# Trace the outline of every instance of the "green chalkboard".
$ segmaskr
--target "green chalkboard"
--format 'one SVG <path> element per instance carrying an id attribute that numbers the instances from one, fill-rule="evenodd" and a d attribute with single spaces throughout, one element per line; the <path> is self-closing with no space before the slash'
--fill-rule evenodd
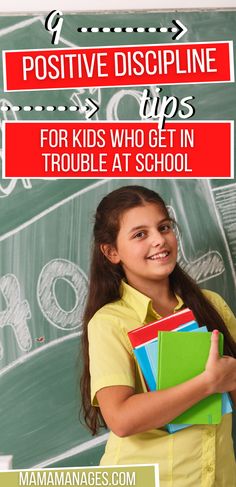
<path id="1" fill-rule="evenodd" d="M 125 184 L 140 183 L 140 180 L 0 180 L 0 389 L 1 403 L 0 426 L 0 454 L 13 454 L 13 467 L 97 465 L 107 438 L 104 430 L 97 438 L 93 438 L 78 419 L 80 400 L 77 384 L 81 363 L 78 356 L 81 328 L 81 318 L 86 297 L 92 223 L 95 209 L 101 198 L 108 192 Z M 179 262 L 203 287 L 220 292 L 236 312 L 235 300 L 236 282 L 236 180 L 160 180 L 151 178 L 142 182 L 145 186 L 155 189 L 163 196 L 182 229 L 179 239 Z M 178 18 L 189 30 L 178 42 L 233 40 L 236 49 L 236 11 L 146 12 L 136 12 L 76 14 L 65 15 L 61 39 L 58 47 L 169 43 L 173 42 L 171 33 L 78 34 L 78 26 L 118 26 L 129 27 L 172 26 L 172 20 Z M 80 89 L 46 92 L 4 93 L 2 76 L 0 82 L 0 105 L 64 105 L 81 103 L 90 95 L 100 107 L 93 120 L 139 120 L 139 102 L 143 87 Z M 195 119 L 212 120 L 235 120 L 236 92 L 235 83 L 210 85 L 165 86 L 164 94 L 195 96 Z M 44 16 L 32 15 L 15 17 L 10 15 L 0 17 L 0 49 L 51 48 L 51 37 L 44 27 Z M 84 120 L 84 115 L 77 113 L 21 112 L 14 114 L 0 111 L 0 119 L 39 120 Z M 16 154 L 20 162 L 25 154 Z"/>

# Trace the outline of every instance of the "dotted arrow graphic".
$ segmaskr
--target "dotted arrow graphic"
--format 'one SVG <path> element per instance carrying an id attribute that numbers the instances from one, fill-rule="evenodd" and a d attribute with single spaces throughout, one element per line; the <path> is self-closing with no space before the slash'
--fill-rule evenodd
<path id="1" fill-rule="evenodd" d="M 161 33 L 165 33 L 169 32 L 174 33 L 173 40 L 178 40 L 188 31 L 187 27 L 183 25 L 181 21 L 177 20 L 173 20 L 174 27 L 116 27 L 78 27 L 77 31 L 84 34 L 87 33 L 99 33 L 97 32 L 105 33 L 144 33 L 142 32 L 152 33 L 156 32 Z"/>

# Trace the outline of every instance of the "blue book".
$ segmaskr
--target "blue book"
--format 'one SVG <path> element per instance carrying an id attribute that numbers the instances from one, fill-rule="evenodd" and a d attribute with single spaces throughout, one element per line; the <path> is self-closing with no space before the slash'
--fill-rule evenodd
<path id="1" fill-rule="evenodd" d="M 142 371 L 142 373 L 144 377 L 149 389 L 152 391 L 156 390 L 156 381 L 155 376 L 153 373 L 145 345 L 143 345 L 133 349 L 133 350 L 138 363 Z"/>

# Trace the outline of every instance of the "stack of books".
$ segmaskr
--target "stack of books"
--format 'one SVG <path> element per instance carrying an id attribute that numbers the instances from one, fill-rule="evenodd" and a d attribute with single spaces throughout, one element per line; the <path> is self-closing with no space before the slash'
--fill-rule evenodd
<path id="1" fill-rule="evenodd" d="M 127 333 L 134 351 L 134 353 L 148 388 L 151 391 L 168 388 L 184 382 L 194 377 L 204 371 L 210 348 L 211 333 L 208 332 L 205 326 L 200 328 L 191 310 L 187 308 L 178 312 L 154 322 L 140 327 Z M 218 424 L 221 420 L 221 416 L 232 411 L 232 406 L 228 393 L 211 395 L 198 403 L 173 420 L 171 424 L 166 425 L 168 431 L 172 433 L 186 427 L 196 424 Z M 220 334 L 219 347 L 219 352 L 223 354 L 223 335 Z"/>

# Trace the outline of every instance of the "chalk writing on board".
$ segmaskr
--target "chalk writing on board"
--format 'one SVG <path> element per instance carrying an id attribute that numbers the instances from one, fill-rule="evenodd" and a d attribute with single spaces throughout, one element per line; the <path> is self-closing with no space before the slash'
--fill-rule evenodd
<path id="1" fill-rule="evenodd" d="M 7 306 L 5 310 L 0 312 L 0 327 L 11 326 L 14 332 L 15 337 L 18 345 L 20 349 L 24 352 L 29 351 L 32 346 L 32 341 L 31 336 L 27 322 L 31 317 L 31 314 L 28 302 L 27 300 L 21 300 L 20 293 L 20 285 L 16 277 L 12 274 L 7 274 L 0 279 L 0 289 L 5 299 Z M 3 355 L 3 347 L 1 347 L 2 353 L 2 359 Z"/>
<path id="2" fill-rule="evenodd" d="M 236 269 L 236 184 L 234 183 L 226 186 L 215 188 L 213 190 L 214 199 L 221 218 L 225 234 L 228 241 L 231 252 L 233 263 Z"/>
<path id="3" fill-rule="evenodd" d="M 61 329 L 70 331 L 70 330 L 78 328 L 81 324 L 87 292 L 87 280 L 84 274 L 76 264 L 64 259 L 55 259 L 46 264 L 43 268 L 38 279 L 37 296 L 39 306 L 43 314 L 50 323 Z M 74 307 L 69 311 L 63 310 L 59 304 L 56 297 L 55 286 L 57 279 L 62 279 L 68 283 L 74 289 L 76 300 Z"/>
<path id="4" fill-rule="evenodd" d="M 192 260 L 193 261 L 188 260 L 185 254 L 184 249 L 183 243 L 180 232 L 177 227 L 178 253 L 178 262 L 185 272 L 186 272 L 195 280 L 200 284 L 201 282 L 205 281 L 222 274 L 225 270 L 223 259 L 219 252 L 212 250 L 205 253 L 199 258 Z M 171 217 L 177 220 L 175 211 L 173 207 L 169 206 L 168 207 Z"/>
<path id="5" fill-rule="evenodd" d="M 38 279 L 37 293 L 38 303 L 43 314 L 49 322 L 56 327 L 68 331 L 78 328 L 81 324 L 87 292 L 87 279 L 85 275 L 77 265 L 65 259 L 55 259 L 46 264 L 43 268 Z M 0 290 L 5 300 L 7 306 L 5 310 L 0 312 L 0 328 L 7 326 L 11 326 L 14 332 L 16 341 L 20 350 L 24 352 L 29 352 L 32 347 L 32 340 L 30 330 L 27 324 L 27 320 L 31 319 L 31 313 L 29 304 L 27 300 L 21 300 L 20 291 L 20 283 L 14 274 L 7 274 L 0 279 Z M 75 293 L 76 301 L 74 307 L 69 311 L 63 310 L 59 304 L 57 298 L 55 288 L 56 281 L 60 279 L 65 281 L 72 287 Z M 4 347 L 0 342 L 0 361 L 4 355 Z"/>
<path id="6" fill-rule="evenodd" d="M 86 103 L 86 99 L 89 95 L 93 97 L 94 102 L 100 106 L 102 106 L 105 111 L 105 118 L 108 120 L 119 120 L 120 118 L 118 113 L 119 107 L 123 99 L 128 96 L 134 99 L 137 103 L 137 118 L 143 118 L 138 116 L 140 103 L 142 95 L 142 90 L 128 89 L 120 89 L 110 96 L 110 98 L 104 104 L 104 100 L 102 100 L 102 93 L 100 88 L 91 88 L 87 89 L 79 88 L 70 96 L 70 101 L 81 109 Z M 98 113 L 95 114 L 95 119 L 99 121 Z M 150 92 L 154 93 L 154 87 L 150 87 Z"/>

